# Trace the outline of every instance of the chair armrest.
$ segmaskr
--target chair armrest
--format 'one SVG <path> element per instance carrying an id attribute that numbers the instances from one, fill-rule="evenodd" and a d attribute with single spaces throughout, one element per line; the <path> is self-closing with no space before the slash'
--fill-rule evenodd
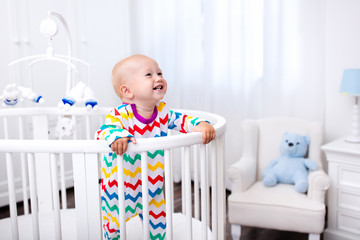
<path id="1" fill-rule="evenodd" d="M 227 169 L 227 174 L 232 183 L 232 193 L 241 192 L 242 192 L 248 189 L 256 180 L 256 160 L 252 158 L 247 156 L 243 156 L 240 160 L 236 162 Z"/>
<path id="2" fill-rule="evenodd" d="M 309 186 L 307 195 L 309 199 L 315 200 L 321 202 L 325 203 L 325 195 L 326 191 L 330 186 L 330 179 L 326 173 L 322 170 L 317 170 L 315 171 L 311 171 L 308 178 Z"/>

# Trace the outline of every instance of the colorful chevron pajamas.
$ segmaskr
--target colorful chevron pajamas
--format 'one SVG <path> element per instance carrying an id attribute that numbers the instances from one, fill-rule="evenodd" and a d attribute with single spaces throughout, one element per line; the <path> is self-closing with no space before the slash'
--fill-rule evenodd
<path id="1" fill-rule="evenodd" d="M 110 144 L 119 138 L 124 137 L 146 138 L 167 136 L 168 129 L 173 129 L 183 133 L 190 132 L 194 126 L 204 120 L 173 111 L 168 108 L 164 102 L 159 102 L 155 108 L 151 119 L 145 119 L 138 114 L 134 104 L 124 104 L 113 109 L 106 117 L 105 123 L 97 132 L 97 140 L 105 140 Z M 164 166 L 164 150 L 158 150 L 156 151 L 147 153 L 148 159 L 148 169 L 149 219 L 150 239 L 165 239 L 166 222 L 165 201 L 163 194 Z M 101 195 L 103 226 L 105 239 L 120 239 L 119 220 L 118 197 L 118 189 L 117 176 L 118 170 L 116 165 L 117 157 L 116 153 L 110 153 L 104 156 L 102 163 L 102 177 L 101 181 L 102 187 Z M 141 157 L 139 153 L 127 152 L 123 155 L 124 165 L 125 207 L 126 221 L 139 214 L 142 220 L 142 211 L 143 207 L 142 203 L 141 162 Z"/>

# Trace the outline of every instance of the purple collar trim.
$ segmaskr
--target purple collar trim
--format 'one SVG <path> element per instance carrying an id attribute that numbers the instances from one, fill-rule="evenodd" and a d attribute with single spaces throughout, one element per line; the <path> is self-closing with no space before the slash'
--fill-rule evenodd
<path id="1" fill-rule="evenodd" d="M 131 104 L 131 107 L 135 117 L 142 123 L 145 124 L 149 124 L 153 122 L 156 118 L 158 113 L 157 108 L 155 105 L 154 110 L 152 116 L 148 119 L 147 119 L 143 117 L 138 113 L 136 109 L 136 105 L 135 104 Z"/>

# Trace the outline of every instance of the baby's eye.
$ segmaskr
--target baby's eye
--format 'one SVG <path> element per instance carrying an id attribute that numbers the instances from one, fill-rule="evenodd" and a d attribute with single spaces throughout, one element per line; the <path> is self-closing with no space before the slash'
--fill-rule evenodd
<path id="1" fill-rule="evenodd" d="M 151 76 L 151 73 L 147 73 L 146 76 Z"/>
<path id="2" fill-rule="evenodd" d="M 160 72 L 159 71 L 158 76 L 162 76 L 162 72 Z"/>

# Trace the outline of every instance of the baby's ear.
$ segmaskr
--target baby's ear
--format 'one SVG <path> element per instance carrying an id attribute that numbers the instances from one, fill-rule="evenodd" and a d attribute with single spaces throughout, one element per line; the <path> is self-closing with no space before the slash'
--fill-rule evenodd
<path id="1" fill-rule="evenodd" d="M 121 85 L 123 86 L 120 86 L 120 91 L 122 96 L 128 99 L 132 99 L 133 97 L 133 95 L 129 88 L 125 85 Z"/>

